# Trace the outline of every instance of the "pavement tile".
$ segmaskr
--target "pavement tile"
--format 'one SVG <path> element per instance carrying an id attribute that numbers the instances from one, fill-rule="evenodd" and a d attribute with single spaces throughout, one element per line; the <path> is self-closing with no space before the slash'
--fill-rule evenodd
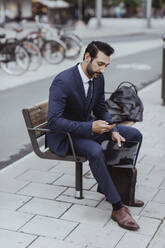
<path id="1" fill-rule="evenodd" d="M 56 200 L 64 202 L 72 203 L 80 205 L 83 205 L 91 207 L 95 207 L 98 203 L 98 201 L 84 198 L 85 199 L 77 199 L 73 196 L 61 195 L 60 196 L 56 198 Z"/>
<path id="2" fill-rule="evenodd" d="M 158 165 L 154 167 L 154 170 L 153 168 L 152 173 L 161 177 L 162 174 L 165 175 L 165 167 L 163 161 L 158 167 Z M 165 158 L 164 159 L 165 161 Z"/>
<path id="3" fill-rule="evenodd" d="M 0 209 L 13 210 L 15 210 L 27 202 L 32 198 L 30 197 L 24 196 L 13 194 L 8 193 L 4 193 L 0 192 Z"/>
<path id="4" fill-rule="evenodd" d="M 160 136 L 156 142 L 155 146 L 153 146 L 154 152 L 155 154 L 159 154 L 161 156 L 162 155 L 163 157 L 165 153 L 164 146 L 164 145 L 158 147 L 157 145 L 160 140 Z M 150 147 L 151 143 L 150 141 L 148 145 L 149 145 Z M 156 130 L 153 132 L 156 133 Z M 161 131 L 164 132 L 164 130 Z"/>
<path id="5" fill-rule="evenodd" d="M 14 178 L 21 174 L 25 173 L 28 169 L 26 167 L 22 166 L 23 167 L 18 166 L 17 167 L 15 163 L 15 166 L 11 165 L 9 166 L 11 166 L 10 171 L 8 167 L 3 169 L 1 173 L 0 174 L 0 181 L 5 178 L 6 178 L 7 181 L 9 178 L 12 179 L 16 179 Z"/>
<path id="6" fill-rule="evenodd" d="M 89 191 L 87 190 L 83 190 L 83 195 L 85 199 L 89 199 L 97 201 L 99 201 L 105 198 L 104 195 L 97 192 Z M 63 194 L 63 195 L 72 196 L 72 197 L 75 196 L 75 189 L 71 188 L 68 188 Z"/>
<path id="7" fill-rule="evenodd" d="M 36 239 L 36 236 L 33 235 L 29 235 L 17 232 L 5 230 L 0 229 L 0 239 L 1 247 L 6 248 L 12 248 L 10 247 L 17 248 L 24 248 L 28 246 L 32 241 Z"/>
<path id="8" fill-rule="evenodd" d="M 38 171 L 38 169 L 42 171 L 46 171 L 54 167 L 58 162 L 59 161 L 54 160 L 42 159 L 39 157 L 33 152 L 31 153 L 30 154 L 26 156 L 26 160 L 21 159 L 19 162 L 20 162 L 20 167 L 22 164 L 27 166 L 27 168 L 37 169 Z"/>
<path id="9" fill-rule="evenodd" d="M 105 248 L 105 247 L 112 248 L 116 247 L 115 245 L 117 244 L 124 234 L 125 233 L 124 229 L 121 229 L 117 231 L 111 230 L 111 229 L 95 227 L 93 225 L 87 224 L 80 224 L 66 239 L 66 241 L 69 241 L 74 243 L 78 245 L 80 244 L 82 245 L 86 245 L 90 247 Z"/>
<path id="10" fill-rule="evenodd" d="M 149 236 L 147 236 L 136 233 L 127 232 L 122 238 L 118 244 L 118 245 L 114 247 L 117 248 L 127 248 L 131 247 L 136 248 L 146 248 L 148 244 L 150 241 L 151 237 Z"/>
<path id="11" fill-rule="evenodd" d="M 52 185 L 49 185 L 37 183 L 30 183 L 29 185 L 25 187 L 17 193 L 20 194 L 29 196 L 33 196 L 43 198 L 50 199 L 54 199 L 59 195 L 65 190 L 65 187 L 56 186 Z"/>
<path id="12" fill-rule="evenodd" d="M 67 162 L 66 165 L 63 161 L 63 163 L 61 162 L 59 163 L 54 167 L 50 170 L 51 172 L 58 173 L 73 175 L 75 175 L 75 166 L 73 162 Z"/>
<path id="13" fill-rule="evenodd" d="M 145 164 L 149 165 L 148 164 L 152 166 L 153 165 L 155 165 L 157 167 L 161 166 L 161 164 L 164 164 L 165 156 L 160 154 L 161 153 L 156 153 L 154 149 L 148 150 L 149 148 L 146 150 L 149 152 L 146 152 L 150 154 L 145 156 L 144 156 L 142 160 L 142 162 L 145 166 Z M 155 155 L 152 155 L 153 154 Z"/>
<path id="14" fill-rule="evenodd" d="M 55 180 L 54 185 L 57 185 L 69 187 L 75 187 L 75 176 L 69 175 L 64 175 L 56 181 Z M 96 184 L 96 180 L 94 179 L 87 179 L 83 177 L 83 188 L 88 190 L 89 189 Z"/>
<path id="15" fill-rule="evenodd" d="M 145 175 L 143 176 L 139 175 L 137 180 L 137 184 L 139 185 L 143 185 L 145 186 L 158 188 L 161 184 L 164 178 L 164 174 L 158 175 L 151 172 L 149 175 Z"/>
<path id="16" fill-rule="evenodd" d="M 58 161 L 56 166 L 54 167 L 50 170 L 51 172 L 62 173 L 71 175 L 75 175 L 75 164 L 74 162 L 66 161 Z M 89 172 L 89 167 L 88 162 L 84 162 L 86 163 L 83 163 L 83 174 L 87 173 L 88 170 Z"/>
<path id="17" fill-rule="evenodd" d="M 138 165 L 136 166 L 138 171 L 138 178 L 140 176 L 144 176 L 149 175 L 151 171 L 155 168 L 155 165 L 151 165 L 151 163 L 147 163 L 141 162 L 140 164 L 136 164 Z"/>
<path id="18" fill-rule="evenodd" d="M 63 241 L 55 239 L 51 239 L 40 237 L 30 245 L 29 248 L 47 248 L 45 247 L 50 248 L 87 248 L 85 244 L 85 246 L 83 245 L 79 245 L 71 243 L 70 243 L 67 241 Z"/>
<path id="19" fill-rule="evenodd" d="M 0 228 L 2 229 L 17 230 L 21 227 L 33 217 L 33 215 L 31 214 L 27 214 L 21 213 L 14 211 L 12 211 L 1 209 L 0 214 Z"/>
<path id="20" fill-rule="evenodd" d="M 1 178 L 0 181 L 0 190 L 1 192 L 16 193 L 16 192 L 24 187 L 30 183 L 26 182 L 20 181 L 10 178 L 7 179 L 6 177 L 3 178 Z"/>
<path id="21" fill-rule="evenodd" d="M 4 177 L 5 175 L 8 177 L 14 178 L 19 175 L 23 173 L 29 169 L 37 170 L 42 171 L 47 171 L 53 168 L 57 163 L 57 161 L 51 160 L 42 159 L 38 157 L 37 156 L 33 151 L 32 153 L 31 153 L 19 160 L 14 163 L 8 167 L 7 167 L 3 169 L 1 175 L 0 173 L 0 177 Z"/>
<path id="22" fill-rule="evenodd" d="M 19 210 L 19 212 L 21 212 L 35 214 L 40 215 L 53 217 L 57 218 L 65 212 L 71 205 L 71 204 L 63 202 L 59 202 L 51 200 L 42 199 L 38 199 L 34 198 L 22 207 Z"/>
<path id="23" fill-rule="evenodd" d="M 91 224 L 99 226 L 103 226 L 110 218 L 110 211 L 104 211 L 100 209 L 89 207 L 87 206 L 75 205 L 73 206 L 60 218 L 63 219 L 78 222 L 82 223 Z"/>
<path id="24" fill-rule="evenodd" d="M 47 217 L 40 216 L 36 216 L 19 230 L 23 231 L 23 232 L 32 234 L 44 236 L 52 238 L 63 239 L 77 226 L 77 223 L 66 221 L 64 220 Z"/>
<path id="25" fill-rule="evenodd" d="M 157 193 L 159 189 L 157 188 L 155 188 L 147 186 L 142 185 L 138 185 L 137 184 L 136 189 L 135 195 L 137 199 L 143 200 L 146 205 L 147 203 L 147 202 L 152 200 L 153 198 Z"/>
<path id="26" fill-rule="evenodd" d="M 164 179 L 161 184 L 159 188 L 161 189 L 165 189 L 165 179 Z"/>
<path id="27" fill-rule="evenodd" d="M 17 180 L 26 181 L 34 182 L 45 183 L 51 184 L 52 183 L 56 180 L 61 177 L 63 173 L 54 173 L 47 171 L 38 171 L 30 169 L 31 170 L 29 170 L 22 174 L 17 177 Z"/>
<path id="28" fill-rule="evenodd" d="M 33 154 L 30 154 L 26 160 L 27 161 L 20 161 L 20 166 L 22 166 L 22 164 L 28 169 L 30 169 L 42 171 L 48 171 L 54 167 L 59 162 L 55 160 L 51 160 L 43 159 L 39 158 L 35 153 L 31 153 Z"/>
<path id="29" fill-rule="evenodd" d="M 141 216 L 138 220 L 138 224 L 140 225 L 140 229 L 137 232 L 137 233 L 142 234 L 147 236 L 151 236 L 152 237 L 156 232 L 161 222 L 162 221 L 153 218 L 145 217 Z"/>
<path id="30" fill-rule="evenodd" d="M 163 146 L 162 148 L 160 151 L 160 154 L 157 150 L 155 153 L 155 148 L 153 148 L 149 146 L 150 147 L 144 146 L 143 147 L 143 151 L 145 155 L 145 156 L 149 156 L 150 158 L 150 154 L 152 156 L 151 154 L 159 154 L 159 156 L 164 157 L 165 153 L 165 151 L 163 149 Z M 148 163 L 151 163 L 152 159 L 149 161 L 148 159 Z M 163 150 L 163 151 L 162 153 L 162 149 Z"/>
<path id="31" fill-rule="evenodd" d="M 153 218 L 163 219 L 165 216 L 165 204 L 163 204 L 152 201 L 153 202 L 149 202 L 142 211 L 141 214 L 143 216 L 147 216 Z"/>
<path id="32" fill-rule="evenodd" d="M 97 183 L 92 187 L 91 187 L 90 191 L 94 192 L 98 192 L 97 191 L 98 184 Z"/>
<path id="33" fill-rule="evenodd" d="M 155 196 L 153 199 L 154 202 L 156 202 L 160 203 L 165 204 L 165 190 L 160 190 Z"/>
<path id="34" fill-rule="evenodd" d="M 105 197 L 97 206 L 98 210 L 99 209 L 105 210 L 112 211 L 112 205 L 107 201 L 106 201 Z"/>
<path id="35" fill-rule="evenodd" d="M 165 222 L 164 220 L 162 224 L 161 224 L 159 229 L 156 235 L 155 236 L 152 240 L 149 246 L 147 247 L 150 248 L 164 248 L 165 246 Z"/>

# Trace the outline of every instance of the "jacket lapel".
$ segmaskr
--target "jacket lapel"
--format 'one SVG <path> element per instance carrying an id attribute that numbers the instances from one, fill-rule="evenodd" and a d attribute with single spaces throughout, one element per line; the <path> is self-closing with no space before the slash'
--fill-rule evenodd
<path id="1" fill-rule="evenodd" d="M 85 92 L 82 80 L 79 72 L 78 69 L 77 64 L 74 68 L 74 78 L 76 89 L 80 96 L 80 100 L 83 107 L 84 106 L 86 99 Z"/>

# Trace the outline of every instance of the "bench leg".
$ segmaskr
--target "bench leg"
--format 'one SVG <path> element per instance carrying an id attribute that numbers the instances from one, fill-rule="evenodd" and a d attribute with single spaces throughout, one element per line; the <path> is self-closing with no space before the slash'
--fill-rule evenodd
<path id="1" fill-rule="evenodd" d="M 76 178 L 75 193 L 75 198 L 78 199 L 83 199 L 83 194 L 82 183 L 82 179 L 83 163 L 81 162 L 76 162 L 75 165 L 76 169 L 75 167 L 76 171 Z"/>

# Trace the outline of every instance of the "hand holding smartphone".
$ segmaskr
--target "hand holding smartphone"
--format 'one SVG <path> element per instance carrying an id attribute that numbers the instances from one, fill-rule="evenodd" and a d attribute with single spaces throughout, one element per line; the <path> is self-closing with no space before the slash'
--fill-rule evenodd
<path id="1" fill-rule="evenodd" d="M 117 125 L 114 123 L 109 123 L 107 124 L 113 128 L 113 127 Z"/>
<path id="2" fill-rule="evenodd" d="M 92 125 L 92 132 L 101 134 L 107 132 L 109 132 L 116 124 L 109 123 L 105 121 L 101 120 L 97 120 L 93 122 Z"/>

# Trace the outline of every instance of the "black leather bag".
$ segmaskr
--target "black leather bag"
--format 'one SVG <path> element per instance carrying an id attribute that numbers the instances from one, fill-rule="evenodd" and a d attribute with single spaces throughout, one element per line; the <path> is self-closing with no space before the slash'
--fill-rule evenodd
<path id="1" fill-rule="evenodd" d="M 138 143 L 133 141 L 129 142 L 124 142 L 120 148 L 116 143 L 110 141 L 106 141 L 102 143 L 102 145 L 105 156 L 107 164 L 108 171 L 115 185 L 124 204 L 128 205 L 130 206 L 134 204 L 135 198 L 135 190 L 137 174 L 137 171 L 135 167 L 135 161 L 138 148 Z M 98 187 L 97 191 L 101 193 L 101 191 L 99 187 Z"/>
<path id="2" fill-rule="evenodd" d="M 106 100 L 106 105 L 114 123 L 117 123 L 125 121 L 132 121 L 139 122 L 143 120 L 143 111 L 144 109 L 143 104 L 141 100 L 138 95 L 136 86 L 133 84 L 129 82 L 123 81 L 111 95 L 109 99 Z"/>
<path id="3" fill-rule="evenodd" d="M 109 141 L 105 141 L 102 143 L 102 147 L 105 157 L 107 164 L 108 165 L 112 166 L 125 167 L 129 167 L 127 168 L 133 167 L 135 166 L 135 162 L 138 149 L 139 143 L 135 141 L 126 141 L 121 143 L 121 147 L 119 147 L 117 143 L 111 140 Z"/>
<path id="4" fill-rule="evenodd" d="M 135 191 L 137 174 L 137 170 L 135 167 L 131 168 L 127 168 L 115 167 L 108 166 L 108 170 L 110 175 L 111 175 L 113 181 L 124 204 L 130 206 L 134 204 L 135 198 Z"/>

